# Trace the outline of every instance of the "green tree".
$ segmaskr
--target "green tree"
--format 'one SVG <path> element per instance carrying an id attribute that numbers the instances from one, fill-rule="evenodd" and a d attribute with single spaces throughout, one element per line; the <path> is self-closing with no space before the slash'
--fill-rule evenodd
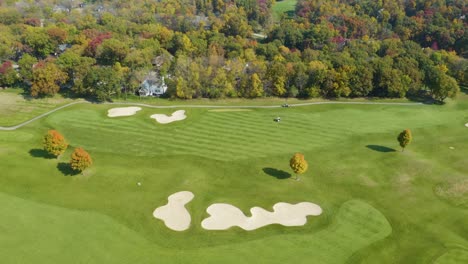
<path id="1" fill-rule="evenodd" d="M 72 50 L 66 50 L 56 61 L 57 65 L 67 74 L 73 91 L 80 95 L 86 95 L 86 91 L 83 86 L 83 80 L 88 73 L 92 70 L 92 66 L 97 62 L 94 58 L 80 56 L 78 53 Z"/>
<path id="2" fill-rule="evenodd" d="M 16 41 L 15 37 L 12 33 L 10 28 L 6 26 L 0 24 L 0 32 L 2 32 L 2 34 L 0 34 L 0 60 L 10 59 L 14 57 L 15 51 L 15 47 L 18 43 Z"/>
<path id="3" fill-rule="evenodd" d="M 37 59 L 32 56 L 28 54 L 24 54 L 20 60 L 18 62 L 19 68 L 19 72 L 21 77 L 25 82 L 29 84 L 32 81 L 33 77 L 33 66 L 38 62 Z"/>
<path id="4" fill-rule="evenodd" d="M 113 65 L 117 62 L 122 62 L 129 53 L 129 49 L 128 44 L 122 41 L 112 38 L 103 41 L 101 45 L 97 47 L 97 57 L 100 62 L 105 65 Z"/>
<path id="5" fill-rule="evenodd" d="M 54 52 L 55 47 L 52 41 L 43 28 L 28 27 L 24 33 L 24 43 L 30 47 L 34 50 L 34 54 L 39 57 L 44 58 Z"/>
<path id="6" fill-rule="evenodd" d="M 252 30 L 248 24 L 247 18 L 245 12 L 243 8 L 236 8 L 232 5 L 225 14 L 220 17 L 224 21 L 224 25 L 221 29 L 221 32 L 227 35 L 232 36 L 238 36 L 245 37 L 249 35 Z"/>
<path id="7" fill-rule="evenodd" d="M 427 76 L 426 84 L 429 88 L 430 91 L 433 98 L 438 101 L 443 102 L 447 97 L 452 98 L 456 97 L 460 89 L 455 79 L 451 77 L 444 73 L 445 72 L 439 68 L 441 67 L 433 67 L 429 70 L 429 74 Z"/>
<path id="8" fill-rule="evenodd" d="M 74 152 L 72 153 L 70 163 L 70 167 L 75 171 L 82 172 L 87 168 L 91 166 L 93 162 L 92 161 L 91 157 L 88 152 L 87 152 L 82 148 L 75 148 Z"/>
<path id="9" fill-rule="evenodd" d="M 406 129 L 400 133 L 397 138 L 397 139 L 399 143 L 402 148 L 402 151 L 404 151 L 405 147 L 411 143 L 412 139 L 412 135 L 410 130 L 408 129 Z"/>
<path id="10" fill-rule="evenodd" d="M 307 171 L 308 167 L 308 164 L 304 157 L 304 155 L 300 153 L 295 153 L 291 159 L 290 160 L 290 164 L 289 162 L 291 169 L 292 169 L 296 176 L 296 180 L 299 180 L 298 174 L 302 174 Z"/>
<path id="11" fill-rule="evenodd" d="M 99 100 L 103 101 L 110 100 L 113 95 L 119 95 L 121 91 L 121 87 L 122 77 L 113 67 L 105 66 L 104 67 L 94 66 L 91 71 L 88 72 L 83 81 L 83 92 L 84 92 L 90 95 L 96 96 Z"/>
<path id="12" fill-rule="evenodd" d="M 68 144 L 63 136 L 58 131 L 54 130 L 49 130 L 43 139 L 43 149 L 48 153 L 53 156 L 57 157 L 64 153 L 68 146 Z"/>

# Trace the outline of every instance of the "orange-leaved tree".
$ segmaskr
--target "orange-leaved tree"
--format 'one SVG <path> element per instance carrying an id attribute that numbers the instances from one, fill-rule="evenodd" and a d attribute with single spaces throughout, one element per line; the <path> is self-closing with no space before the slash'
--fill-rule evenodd
<path id="1" fill-rule="evenodd" d="M 65 139 L 58 131 L 54 130 L 49 130 L 43 139 L 43 147 L 45 151 L 54 156 L 57 157 L 64 153 L 68 146 L 68 144 Z"/>
<path id="2" fill-rule="evenodd" d="M 85 170 L 87 168 L 92 165 L 92 161 L 91 157 L 88 152 L 87 152 L 82 148 L 78 147 L 80 148 L 75 148 L 74 152 L 72 153 L 70 162 L 70 166 L 73 170 L 81 172 Z"/>
<path id="3" fill-rule="evenodd" d="M 291 159 L 290 160 L 290 166 L 296 175 L 296 180 L 298 180 L 298 174 L 303 174 L 306 170 L 307 172 L 308 165 L 307 161 L 305 159 L 303 154 L 299 153 L 295 153 Z"/>

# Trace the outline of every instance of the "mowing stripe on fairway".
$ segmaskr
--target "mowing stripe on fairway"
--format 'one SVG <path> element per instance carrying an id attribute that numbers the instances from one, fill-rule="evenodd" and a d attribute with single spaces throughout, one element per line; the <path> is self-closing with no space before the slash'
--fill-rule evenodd
<path id="1" fill-rule="evenodd" d="M 121 102 L 117 103 L 103 103 L 101 104 L 120 105 L 134 105 L 146 107 L 159 109 L 182 108 L 263 108 L 267 109 L 272 108 L 281 108 L 282 106 L 275 105 L 273 106 L 242 106 L 208 105 L 184 105 L 162 106 L 158 106 L 139 103 L 128 103 Z M 290 106 L 304 106 L 326 104 L 350 104 L 361 105 L 363 104 L 368 105 L 394 105 L 407 106 L 424 105 L 421 103 L 403 103 L 369 102 L 310 102 L 312 103 L 290 104 Z M 90 103 L 92 102 L 80 101 L 78 102 L 73 102 L 57 108 L 42 114 L 29 120 L 14 126 L 10 126 L 6 127 L 0 126 L 0 130 L 15 130 L 50 114 L 62 109 L 76 104 L 85 103 Z"/>

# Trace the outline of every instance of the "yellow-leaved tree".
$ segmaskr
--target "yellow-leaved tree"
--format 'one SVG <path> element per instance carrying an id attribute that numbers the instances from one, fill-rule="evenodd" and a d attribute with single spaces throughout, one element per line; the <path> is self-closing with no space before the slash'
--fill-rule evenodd
<path id="1" fill-rule="evenodd" d="M 304 157 L 304 155 L 300 153 L 295 153 L 291 159 L 290 160 L 290 166 L 296 175 L 296 180 L 299 180 L 298 174 L 302 174 L 307 171 L 308 167 L 308 164 Z"/>

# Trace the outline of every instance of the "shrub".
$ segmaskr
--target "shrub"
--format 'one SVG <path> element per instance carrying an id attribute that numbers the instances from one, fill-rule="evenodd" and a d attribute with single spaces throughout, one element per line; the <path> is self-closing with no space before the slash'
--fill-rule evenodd
<path id="1" fill-rule="evenodd" d="M 43 147 L 45 151 L 50 154 L 56 157 L 57 157 L 64 153 L 68 146 L 68 144 L 65 139 L 58 131 L 54 130 L 49 130 L 43 139 Z"/>
<path id="2" fill-rule="evenodd" d="M 83 171 L 87 168 L 92 165 L 92 161 L 91 157 L 88 152 L 87 152 L 82 148 L 75 148 L 74 152 L 72 153 L 70 162 L 70 166 L 73 170 L 81 172 Z"/>

